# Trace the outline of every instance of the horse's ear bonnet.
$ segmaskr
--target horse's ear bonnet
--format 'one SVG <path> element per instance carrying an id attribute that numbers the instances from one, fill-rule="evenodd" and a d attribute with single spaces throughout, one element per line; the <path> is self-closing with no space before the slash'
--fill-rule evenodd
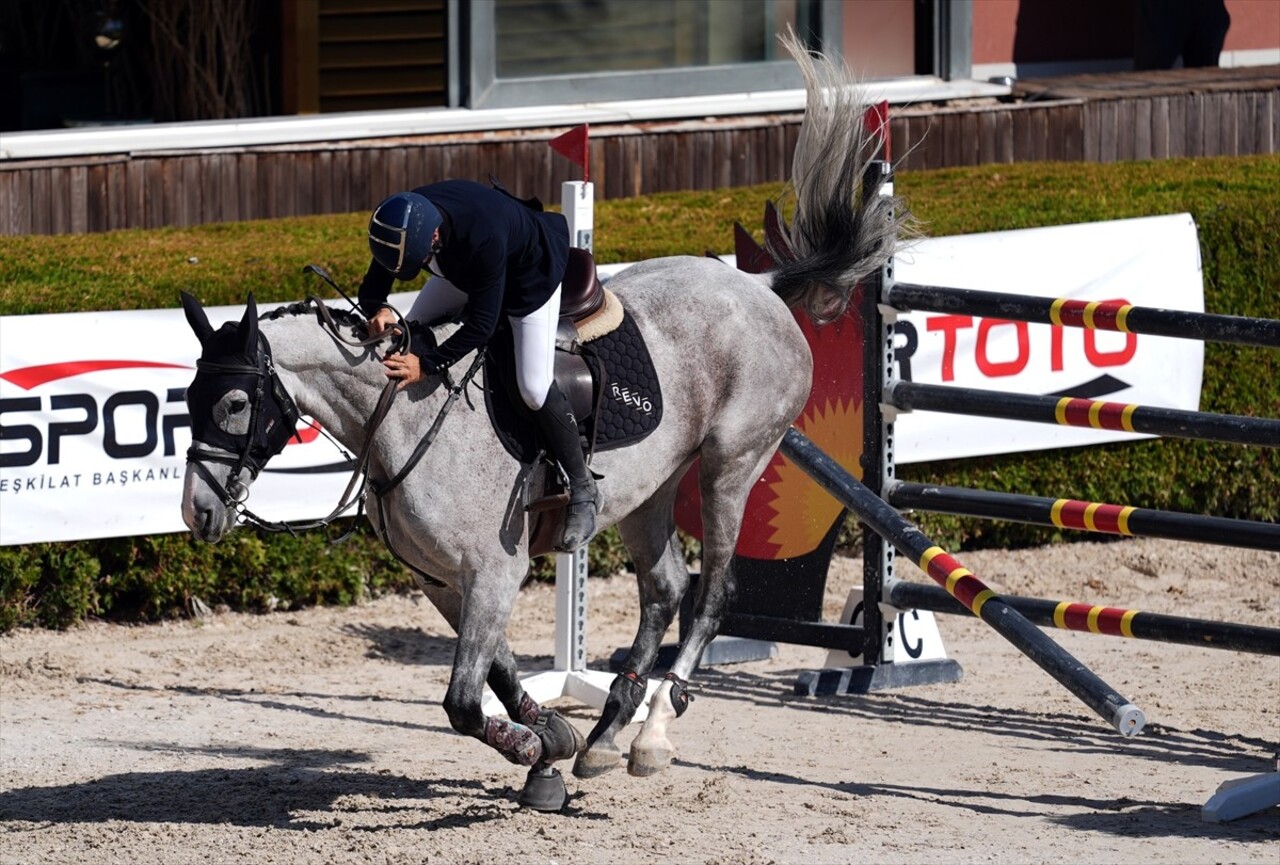
<path id="1" fill-rule="evenodd" d="M 410 280 L 417 276 L 423 263 L 430 254 L 435 230 L 442 224 L 442 218 L 437 208 L 425 196 L 412 192 L 396 193 L 383 200 L 374 211 L 369 223 L 369 245 L 374 259 L 397 279 Z"/>
<path id="2" fill-rule="evenodd" d="M 215 332 L 198 298 L 182 290 L 181 299 L 187 321 L 205 350 L 203 354 L 213 357 L 233 352 L 247 359 L 257 358 L 258 331 L 256 302 L 253 293 L 248 294 L 246 309 L 239 325 L 227 322 Z M 209 345 L 212 338 L 226 334 L 216 345 Z"/>
<path id="3" fill-rule="evenodd" d="M 247 300 L 246 309 L 238 330 L 241 341 L 241 355 L 248 359 L 256 359 L 258 352 L 258 318 L 255 297 L 251 292 Z"/>
<path id="4" fill-rule="evenodd" d="M 181 291 L 181 300 L 187 321 L 202 345 L 213 335 L 213 329 L 206 314 L 197 298 L 185 291 Z"/>

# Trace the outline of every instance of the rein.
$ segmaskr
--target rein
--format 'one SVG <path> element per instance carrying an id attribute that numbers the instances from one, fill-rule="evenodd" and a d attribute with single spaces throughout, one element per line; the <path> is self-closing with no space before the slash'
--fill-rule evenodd
<path id="1" fill-rule="evenodd" d="M 227 506 L 236 508 L 239 516 L 257 528 L 269 532 L 286 532 L 293 534 L 302 531 L 327 527 L 353 507 L 357 508 L 357 517 L 363 512 L 365 489 L 368 484 L 367 467 L 372 449 L 373 436 L 391 408 L 398 385 L 397 381 L 389 380 L 383 389 L 373 412 L 366 423 L 364 444 L 354 464 L 351 477 L 338 502 L 328 515 L 320 519 L 301 523 L 289 523 L 265 520 L 245 506 L 243 499 Z M 362 339 L 347 337 L 327 306 L 315 296 L 309 296 L 302 307 L 314 307 L 322 325 L 332 338 L 347 345 L 362 348 L 382 342 L 382 335 Z M 396 312 L 400 323 L 399 334 L 391 348 L 392 352 L 403 354 L 409 350 L 410 340 L 407 322 Z M 355 530 L 355 526 L 333 542 L 337 543 L 345 539 Z M 278 314 L 277 310 L 264 317 Z"/>
<path id="2" fill-rule="evenodd" d="M 280 452 L 288 441 L 288 434 L 276 444 L 267 440 L 261 460 L 251 453 L 262 438 L 262 403 L 268 388 L 279 406 L 287 428 L 295 431 L 300 412 L 278 376 L 266 337 L 259 332 L 258 365 L 219 363 L 201 360 L 196 363 L 200 371 L 216 375 L 254 375 L 256 381 L 246 445 L 239 454 L 207 450 L 193 444 L 188 451 L 188 459 L 236 518 L 266 532 L 287 532 L 294 536 L 299 531 L 327 527 L 355 506 L 357 517 L 363 514 L 368 488 L 372 488 L 378 502 L 379 534 L 390 552 L 428 584 L 445 585 L 412 565 L 393 545 L 387 526 L 385 499 L 415 468 L 437 436 L 445 418 L 482 366 L 486 352 L 482 347 L 464 375 L 455 383 L 445 369 L 440 375 L 449 393 L 433 422 L 399 472 L 383 484 L 370 479 L 368 470 L 375 433 L 388 415 L 399 387 L 399 381 L 389 379 L 364 427 L 364 443 L 353 465 L 352 476 L 334 509 L 322 519 L 301 523 L 265 520 L 247 507 L 248 486 L 240 482 L 239 475 L 247 467 L 255 480 L 266 461 Z M 348 337 L 325 304 L 313 295 L 302 304 L 284 308 L 296 314 L 314 306 L 320 324 L 334 340 L 361 348 L 383 342 L 383 335 L 361 339 Z M 411 340 L 408 322 L 396 311 L 399 323 L 398 334 L 390 351 L 403 354 L 410 350 Z M 222 486 L 203 463 L 212 462 L 233 466 L 226 487 Z M 339 543 L 356 530 L 356 525 L 332 542 Z M 283 310 L 276 310 L 259 318 L 279 317 Z"/>

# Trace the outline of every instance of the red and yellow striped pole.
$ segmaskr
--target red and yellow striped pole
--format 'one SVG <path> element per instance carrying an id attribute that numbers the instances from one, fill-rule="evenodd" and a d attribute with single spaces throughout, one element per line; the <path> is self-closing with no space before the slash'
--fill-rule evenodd
<path id="1" fill-rule="evenodd" d="M 1130 312 L 1135 309 L 1134 305 L 1120 301 L 1083 301 L 1060 298 L 1053 300 L 1050 306 L 1049 316 L 1053 325 L 1126 332 L 1131 332 L 1127 326 L 1127 319 Z"/>
<path id="2" fill-rule="evenodd" d="M 1146 723 L 1143 712 L 1109 686 L 992 591 L 950 555 L 929 540 L 922 532 L 793 427 L 784 436 L 779 449 L 860 519 L 865 524 L 912 561 L 969 610 L 981 618 L 1125 736 L 1136 735 Z"/>
<path id="3" fill-rule="evenodd" d="M 975 615 L 981 617 L 983 605 L 996 595 L 965 567 L 939 547 L 931 546 L 924 552 L 916 563 L 919 568 L 942 586 L 947 592 L 958 600 Z"/>
<path id="4" fill-rule="evenodd" d="M 1126 535 L 1134 534 L 1129 527 L 1129 517 L 1139 509 L 1134 507 L 1066 499 L 1056 499 L 1050 507 L 1050 519 L 1056 527 L 1083 530 L 1093 532 Z"/>
<path id="5" fill-rule="evenodd" d="M 1135 405 L 1067 397 L 1058 400 L 1055 406 L 1054 416 L 1058 425 L 1137 432 L 1133 424 L 1133 415 L 1141 406 Z"/>
<path id="6" fill-rule="evenodd" d="M 1280 629 L 1247 624 L 1181 617 L 1130 609 L 1057 600 L 1003 595 L 1003 600 L 1036 625 L 1093 634 L 1154 641 L 1276 656 L 1280 656 Z M 899 609 L 916 609 L 949 614 L 966 615 L 973 611 L 962 602 L 937 585 L 911 583 L 901 580 L 894 580 L 885 585 L 885 594 L 890 604 Z"/>
<path id="7" fill-rule="evenodd" d="M 1066 529 L 1118 535 L 1156 537 L 1275 551 L 1280 551 L 1280 524 L 1141 508 L 1123 505 L 899 481 L 895 480 L 885 486 L 884 497 L 893 507 L 967 516 L 1000 519 Z"/>
<path id="8" fill-rule="evenodd" d="M 1119 300 L 1088 301 L 895 282 L 887 292 L 887 302 L 901 310 L 920 310 L 1079 328 L 1194 339 L 1275 348 L 1280 348 L 1280 320 L 1138 306 Z"/>
<path id="9" fill-rule="evenodd" d="M 1053 615 L 1055 626 L 1062 629 L 1133 638 L 1132 621 L 1139 611 L 1064 601 L 1057 604 Z"/>
<path id="10" fill-rule="evenodd" d="M 885 389 L 883 400 L 901 410 L 918 410 L 1118 431 L 1269 447 L 1280 447 L 1280 419 L 1217 414 L 1068 397 L 1043 396 L 903 381 L 898 380 Z"/>

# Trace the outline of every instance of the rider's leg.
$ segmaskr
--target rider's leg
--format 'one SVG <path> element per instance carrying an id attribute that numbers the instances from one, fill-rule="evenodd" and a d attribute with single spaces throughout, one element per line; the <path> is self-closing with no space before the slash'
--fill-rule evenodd
<path id="1" fill-rule="evenodd" d="M 514 343 L 517 381 L 522 398 L 532 411 L 552 457 L 560 464 L 569 480 L 570 502 L 567 509 L 564 534 L 558 549 L 573 550 L 587 542 L 594 533 L 598 505 L 596 485 L 584 458 L 576 419 L 567 398 L 554 382 L 554 350 L 561 290 L 557 288 L 546 304 L 526 317 L 510 317 Z"/>
<path id="2" fill-rule="evenodd" d="M 463 291 L 441 276 L 432 275 L 417 294 L 406 317 L 408 321 L 424 324 L 429 324 L 461 310 L 469 298 Z"/>
<path id="3" fill-rule="evenodd" d="M 561 291 L 559 287 L 543 305 L 528 315 L 520 317 L 509 317 L 513 337 L 517 383 L 523 400 L 530 410 L 537 412 L 543 407 L 550 386 L 554 380 L 554 355 Z"/>

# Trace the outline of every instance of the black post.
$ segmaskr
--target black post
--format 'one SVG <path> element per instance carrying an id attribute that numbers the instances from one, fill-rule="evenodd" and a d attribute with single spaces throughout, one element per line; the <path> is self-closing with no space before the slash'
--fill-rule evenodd
<path id="1" fill-rule="evenodd" d="M 894 473 L 892 426 L 886 423 L 880 409 L 883 390 L 892 380 L 894 325 L 884 321 L 879 308 L 883 291 L 893 282 L 892 262 L 882 271 L 872 274 L 863 282 L 860 308 L 863 324 L 863 446 L 861 461 L 863 482 L 877 495 Z M 884 637 L 884 619 L 876 601 L 881 597 L 883 580 L 892 577 L 894 550 L 870 527 L 863 530 L 863 615 L 864 641 L 862 655 L 863 664 L 873 668 L 880 664 Z M 886 188 L 892 194 L 893 170 L 887 161 L 873 161 L 867 166 L 862 188 L 864 197 Z"/>

